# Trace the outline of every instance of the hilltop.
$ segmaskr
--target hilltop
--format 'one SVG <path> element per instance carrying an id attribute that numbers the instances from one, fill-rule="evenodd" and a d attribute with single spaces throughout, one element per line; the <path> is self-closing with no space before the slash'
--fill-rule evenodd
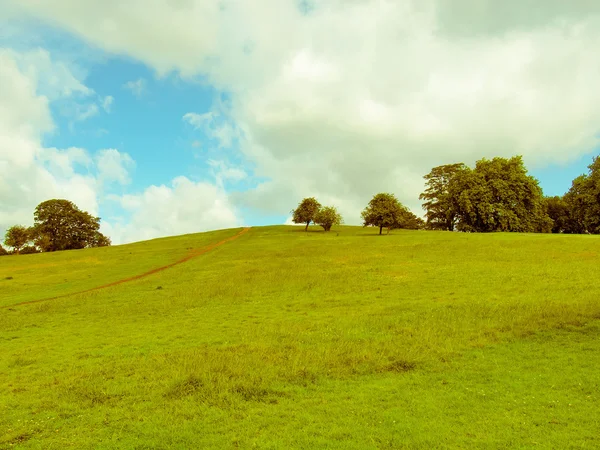
<path id="1" fill-rule="evenodd" d="M 596 236 L 504 233 L 484 234 L 397 230 L 380 237 L 373 228 L 341 226 L 328 233 L 296 227 L 275 226 L 228 230 L 166 238 L 120 246 L 0 258 L 0 386 L 0 448 L 350 448 L 519 447 L 562 448 L 599 445 L 597 405 L 600 394 L 600 289 L 596 282 L 600 245 Z"/>

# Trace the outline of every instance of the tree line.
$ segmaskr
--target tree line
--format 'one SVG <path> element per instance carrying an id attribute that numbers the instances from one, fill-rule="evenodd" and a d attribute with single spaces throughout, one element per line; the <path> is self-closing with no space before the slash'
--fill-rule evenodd
<path id="1" fill-rule="evenodd" d="M 111 245 L 111 241 L 99 231 L 101 219 L 81 210 L 73 203 L 67 200 L 54 199 L 39 203 L 34 212 L 34 225 L 30 227 L 19 225 L 14 225 L 7 230 L 5 235 L 4 244 L 12 249 L 11 253 L 0 245 L 0 255 L 13 254 L 23 254 L 77 249 L 107 246 Z"/>
<path id="2" fill-rule="evenodd" d="M 423 228 L 424 222 L 398 201 L 395 195 L 390 193 L 379 193 L 373 197 L 362 213 L 363 222 L 365 226 L 372 226 L 379 227 L 379 233 L 380 235 L 385 227 L 389 231 L 396 228 L 418 229 Z M 306 225 L 305 230 L 306 231 L 311 222 L 321 226 L 326 231 L 330 231 L 332 226 L 342 224 L 343 220 L 336 208 L 332 206 L 322 207 L 315 198 L 311 197 L 302 200 L 296 209 L 292 211 L 292 222 Z"/>
<path id="3" fill-rule="evenodd" d="M 397 200 L 392 193 L 380 193 L 375 195 L 362 213 L 363 225 L 379 227 L 379 235 L 383 229 L 403 228 L 473 232 L 516 232 L 600 234 L 600 157 L 595 157 L 588 167 L 589 171 L 573 180 L 571 188 L 563 196 L 545 197 L 537 179 L 528 174 L 521 156 L 509 158 L 496 157 L 491 160 L 484 158 L 476 162 L 472 169 L 462 162 L 434 167 L 425 177 L 425 191 L 420 195 L 425 213 L 425 221 L 419 218 Z M 343 222 L 335 207 L 322 208 L 315 198 L 305 198 L 293 212 L 293 222 L 306 224 L 306 230 L 311 222 L 322 226 L 327 232 L 332 226 Z M 324 220 L 325 215 L 336 220 Z"/>
<path id="4" fill-rule="evenodd" d="M 420 195 L 425 213 L 425 220 L 416 216 L 391 193 L 379 193 L 374 196 L 361 214 L 363 225 L 378 227 L 380 235 L 385 227 L 388 231 L 396 228 L 441 230 L 471 232 L 528 232 L 578 234 L 600 234 L 600 156 L 594 157 L 586 173 L 574 179 L 570 189 L 562 196 L 545 197 L 536 179 L 528 173 L 521 156 L 509 158 L 480 159 L 472 169 L 462 162 L 434 167 L 425 177 L 425 191 Z M 7 230 L 4 242 L 16 254 L 59 251 L 111 245 L 110 239 L 99 232 L 100 219 L 82 211 L 70 201 L 53 199 L 40 203 L 34 211 L 34 225 L 30 227 L 15 225 Z M 343 223 L 343 219 L 335 206 L 323 206 L 313 197 L 303 199 L 292 213 L 292 222 L 306 225 L 305 231 L 312 222 L 319 225 L 326 231 L 330 231 L 332 227 Z M 0 245 L 0 256 L 10 253 Z"/>

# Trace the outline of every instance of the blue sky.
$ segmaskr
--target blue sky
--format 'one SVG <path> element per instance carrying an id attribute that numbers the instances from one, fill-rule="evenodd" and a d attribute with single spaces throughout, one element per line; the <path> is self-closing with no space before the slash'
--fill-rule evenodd
<path id="1" fill-rule="evenodd" d="M 114 2 L 74 10 L 66 0 L 57 0 L 54 9 L 31 1 L 5 1 L 6 9 L 1 17 L 0 49 L 7 83 L 16 86 L 0 94 L 5 108 L 5 142 L 24 145 L 2 149 L 6 184 L 0 192 L 5 202 L 0 228 L 16 220 L 27 222 L 36 203 L 48 195 L 68 197 L 103 218 L 103 230 L 118 242 L 232 226 L 284 223 L 301 197 L 314 195 L 340 208 L 348 223 L 359 223 L 359 211 L 375 192 L 392 191 L 415 212 L 421 213 L 418 200 L 423 175 L 433 166 L 462 160 L 469 165 L 482 157 L 522 155 L 547 195 L 563 195 L 575 177 L 584 172 L 598 151 L 598 95 L 590 82 L 598 76 L 599 58 L 583 59 L 600 35 L 589 21 L 599 12 L 548 8 L 547 17 L 524 23 L 508 17 L 493 25 L 488 36 L 472 23 L 462 24 L 460 40 L 453 33 L 461 17 L 433 15 L 427 10 L 410 10 L 409 2 L 369 9 L 369 0 L 340 10 L 335 2 L 312 5 L 308 16 L 304 4 L 282 2 L 272 9 L 265 2 L 214 9 L 201 2 L 159 2 L 153 11 L 136 1 L 121 8 Z M 579 32 L 564 40 L 564 28 L 553 28 L 559 18 Z M 484 2 L 490 10 L 477 21 L 496 21 L 493 2 Z M 422 37 L 428 28 L 439 30 L 433 41 Z M 27 170 L 32 180 L 10 177 Z M 393 31 L 394 27 L 404 29 L 403 38 Z M 253 16 L 257 25 L 241 20 Z M 468 36 L 469 25 L 478 31 Z"/>

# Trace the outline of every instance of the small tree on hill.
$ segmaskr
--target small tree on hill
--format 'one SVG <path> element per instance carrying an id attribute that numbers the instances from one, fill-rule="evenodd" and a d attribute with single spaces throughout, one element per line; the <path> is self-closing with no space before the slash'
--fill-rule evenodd
<path id="1" fill-rule="evenodd" d="M 306 224 L 305 231 L 307 230 L 311 222 L 314 222 L 315 217 L 321 207 L 320 203 L 313 197 L 309 197 L 302 200 L 296 209 L 292 211 L 293 215 L 292 221 L 297 224 Z"/>
<path id="2" fill-rule="evenodd" d="M 86 248 L 99 246 L 99 244 L 106 245 L 111 242 L 99 232 L 99 219 L 80 209 L 70 201 L 53 199 L 43 202 L 37 206 L 34 215 L 35 223 L 32 229 L 36 245 L 44 251 L 54 251 Z"/>
<path id="3" fill-rule="evenodd" d="M 402 221 L 408 211 L 397 199 L 394 194 L 386 193 L 379 193 L 374 196 L 361 214 L 364 226 L 374 226 L 379 227 L 380 236 L 384 227 L 388 228 L 388 233 L 390 228 L 401 228 Z"/>
<path id="4" fill-rule="evenodd" d="M 326 231 L 330 231 L 333 225 L 340 225 L 343 221 L 342 217 L 338 212 L 336 208 L 331 206 L 320 208 L 316 214 L 314 218 L 314 222 L 322 227 Z"/>
<path id="5" fill-rule="evenodd" d="M 28 228 L 20 225 L 14 225 L 7 230 L 4 241 L 6 245 L 13 248 L 15 253 L 19 254 L 21 250 L 30 240 L 30 236 Z"/>

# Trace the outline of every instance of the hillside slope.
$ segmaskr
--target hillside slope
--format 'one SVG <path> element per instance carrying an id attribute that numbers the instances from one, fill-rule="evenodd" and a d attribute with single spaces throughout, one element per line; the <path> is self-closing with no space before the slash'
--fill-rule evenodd
<path id="1" fill-rule="evenodd" d="M 0 258 L 0 386 L 0 448 L 326 448 L 539 447 L 543 448 L 598 447 L 600 376 L 597 370 L 600 359 L 600 288 L 596 282 L 600 243 L 594 236 L 499 234 L 484 235 L 397 230 L 388 236 L 376 236 L 376 230 L 345 226 L 328 233 L 283 226 L 254 228 L 238 238 L 167 270 L 98 291 L 76 293 L 131 277 L 174 262 L 197 250 L 236 235 L 240 229 L 177 237 L 103 249 Z M 74 294 L 33 304 L 17 304 L 65 295 Z"/>

